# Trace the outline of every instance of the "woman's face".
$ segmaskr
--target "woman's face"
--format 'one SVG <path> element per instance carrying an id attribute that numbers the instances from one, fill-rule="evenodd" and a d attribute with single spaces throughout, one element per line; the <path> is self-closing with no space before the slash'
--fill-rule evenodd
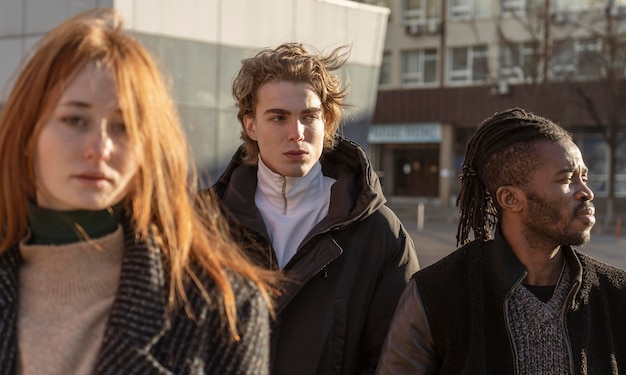
<path id="1" fill-rule="evenodd" d="M 137 161 L 123 120 L 119 105 L 115 78 L 110 71 L 93 63 L 85 67 L 67 87 L 44 125 L 36 142 L 34 157 L 34 169 L 36 181 L 36 200 L 40 207 L 57 210 L 99 210 L 107 208 L 121 201 L 129 191 L 132 180 L 138 169 Z"/>

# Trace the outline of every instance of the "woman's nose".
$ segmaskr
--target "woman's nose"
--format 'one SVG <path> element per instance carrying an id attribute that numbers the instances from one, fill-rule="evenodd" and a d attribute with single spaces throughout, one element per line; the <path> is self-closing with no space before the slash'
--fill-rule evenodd
<path id="1" fill-rule="evenodd" d="M 111 159 L 111 155 L 113 150 L 113 141 L 107 131 L 106 122 L 103 121 L 101 126 L 94 127 L 88 136 L 85 154 L 86 158 L 98 161 L 99 160 L 103 160 L 107 161 Z"/>

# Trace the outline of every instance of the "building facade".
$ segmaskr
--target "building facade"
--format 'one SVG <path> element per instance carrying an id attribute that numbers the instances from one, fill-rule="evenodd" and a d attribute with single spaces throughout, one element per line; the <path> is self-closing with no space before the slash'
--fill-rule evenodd
<path id="1" fill-rule="evenodd" d="M 333 48 L 345 45 L 351 47 L 351 55 L 341 74 L 352 84 L 348 102 L 353 105 L 342 127 L 344 134 L 363 144 L 367 143 L 367 129 L 373 115 L 389 9 L 382 7 L 342 0 L 155 0 L 12 0 L 0 2 L 0 85 L 4 89 L 0 98 L 0 107 L 11 86 L 11 81 L 26 53 L 47 30 L 74 14 L 91 8 L 102 7 L 117 9 L 124 17 L 126 27 L 136 34 L 153 53 L 171 81 L 172 90 L 198 165 L 208 184 L 219 175 L 240 143 L 240 129 L 231 92 L 231 84 L 242 59 L 251 56 L 261 48 L 273 47 L 285 42 L 301 42 L 307 47 L 326 52 Z"/>
<path id="2" fill-rule="evenodd" d="M 482 120 L 498 111 L 513 107 L 521 107 L 554 120 L 572 132 L 590 170 L 590 184 L 600 202 L 612 193 L 618 212 L 625 212 L 626 182 L 626 50 L 626 1 L 621 0 L 387 0 L 375 2 L 391 9 L 382 62 L 375 114 L 368 136 L 370 154 L 382 176 L 386 195 L 435 200 L 444 204 L 454 204 L 459 185 L 458 181 L 466 142 Z M 611 148 L 615 153 L 615 161 L 611 163 Z M 607 141 L 615 142 L 612 149 Z"/>

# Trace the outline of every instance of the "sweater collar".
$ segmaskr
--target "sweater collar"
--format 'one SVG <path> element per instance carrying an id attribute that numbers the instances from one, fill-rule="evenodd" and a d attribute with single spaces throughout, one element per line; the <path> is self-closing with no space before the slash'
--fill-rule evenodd
<path id="1" fill-rule="evenodd" d="M 121 221 L 122 213 L 122 204 L 121 202 L 107 209 L 96 211 L 83 210 L 61 211 L 53 210 L 40 207 L 29 201 L 28 208 L 28 219 L 31 232 L 31 236 L 30 243 L 46 245 L 53 245 L 66 244 L 83 240 L 86 238 L 98 238 L 111 233 L 116 230 Z"/>

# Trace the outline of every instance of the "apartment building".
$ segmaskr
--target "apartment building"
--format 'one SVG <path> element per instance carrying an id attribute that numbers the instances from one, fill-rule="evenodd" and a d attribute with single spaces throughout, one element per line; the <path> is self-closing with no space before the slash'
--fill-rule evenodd
<path id="1" fill-rule="evenodd" d="M 447 204 L 454 204 L 465 145 L 478 124 L 493 113 L 511 107 L 521 107 L 549 118 L 561 124 L 573 133 L 590 169 L 590 183 L 599 201 L 608 196 L 611 182 L 615 201 L 622 205 L 626 194 L 626 81 L 624 76 L 626 65 L 626 0 L 375 0 L 369 1 L 389 8 L 390 12 L 373 123 L 368 132 L 369 152 L 382 177 L 386 194 L 393 197 L 428 198 Z M 607 134 L 615 143 L 614 181 L 610 179 L 610 149 L 603 134 Z"/>

